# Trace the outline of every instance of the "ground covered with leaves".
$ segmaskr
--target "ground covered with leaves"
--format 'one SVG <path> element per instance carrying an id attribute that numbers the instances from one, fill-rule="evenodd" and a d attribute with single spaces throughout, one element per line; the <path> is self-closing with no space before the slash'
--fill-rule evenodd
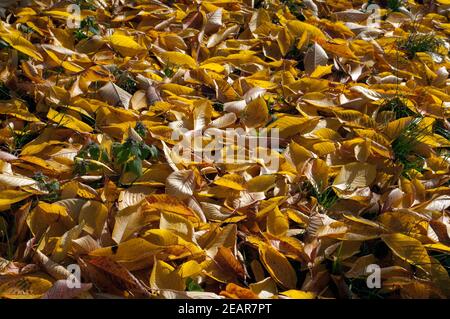
<path id="1" fill-rule="evenodd" d="M 203 1 L 135 0 L 30 0 L 27 5 L 15 5 L 15 1 L 1 2 L 0 36 L 0 298 L 450 298 L 450 175 L 449 171 L 450 125 L 449 0 L 414 1 L 284 0 L 207 0 Z M 240 163 L 180 158 L 174 150 L 183 137 L 188 139 L 209 129 L 222 134 L 227 128 L 240 128 L 242 137 L 255 128 L 278 129 L 280 146 L 268 150 L 280 163 L 275 169 L 265 160 L 249 155 Z M 366 285 L 372 267 L 379 267 L 380 287 Z M 194 154 L 197 147 L 210 143 L 211 136 L 201 135 L 187 152 Z M 80 18 L 73 19 L 67 8 L 75 3 L 82 9 Z M 225 142 L 213 151 L 220 153 L 234 144 Z M 81 286 L 76 285 L 77 272 L 81 274 Z"/>

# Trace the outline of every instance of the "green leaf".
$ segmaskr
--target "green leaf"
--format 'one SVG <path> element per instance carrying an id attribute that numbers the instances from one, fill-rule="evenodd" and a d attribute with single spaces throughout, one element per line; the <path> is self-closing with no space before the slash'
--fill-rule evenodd
<path id="1" fill-rule="evenodd" d="M 134 130 L 143 138 L 145 138 L 146 134 L 146 129 L 144 125 L 140 122 L 138 122 L 135 127 Z"/>
<path id="2" fill-rule="evenodd" d="M 189 277 L 189 278 L 186 279 L 186 287 L 187 291 L 198 291 L 202 292 L 204 291 L 199 284 L 196 283 L 193 279 Z"/>
<path id="3" fill-rule="evenodd" d="M 134 156 L 140 159 L 142 159 L 142 154 L 140 145 L 133 143 L 131 147 L 130 148 L 130 153 Z"/>
<path id="4" fill-rule="evenodd" d="M 92 159 L 99 159 L 100 155 L 100 149 L 99 145 L 95 143 L 91 143 L 90 145 L 89 143 L 88 150 L 89 154 Z"/>
<path id="5" fill-rule="evenodd" d="M 123 146 L 122 145 L 118 153 L 117 154 L 117 163 L 120 164 L 126 163 L 130 157 L 131 153 L 131 152 L 130 148 Z"/>
<path id="6" fill-rule="evenodd" d="M 151 155 L 151 151 L 152 151 L 150 147 L 146 144 L 142 144 L 140 149 L 141 151 L 142 156 L 141 159 L 146 159 Z"/>
<path id="7" fill-rule="evenodd" d="M 125 171 L 128 172 L 134 173 L 137 177 L 140 177 L 142 174 L 142 160 L 137 158 L 127 163 L 125 167 Z"/>

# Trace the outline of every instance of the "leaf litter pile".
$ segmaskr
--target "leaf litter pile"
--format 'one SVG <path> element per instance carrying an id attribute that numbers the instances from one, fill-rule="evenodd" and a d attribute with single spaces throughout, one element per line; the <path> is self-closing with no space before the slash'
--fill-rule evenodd
<path id="1" fill-rule="evenodd" d="M 83 0 L 69 1 L 35 0 L 22 7 L 11 1 L 1 2 L 0 47 L 0 298 L 450 298 L 450 131 L 450 95 L 449 68 L 450 2 L 446 0 L 420 1 L 279 0 L 137 1 Z M 252 129 L 279 129 L 279 148 L 270 150 L 280 163 L 275 169 L 262 159 L 249 157 L 239 163 L 179 159 L 174 151 L 181 138 L 210 129 L 223 133 L 227 128 L 241 129 L 243 136 Z M 380 286 L 368 286 L 372 266 L 379 266 Z M 70 286 L 76 279 L 70 270 L 79 265 L 82 285 Z M 81 17 L 73 19 L 69 6 L 75 4 L 81 8 Z M 379 5 L 378 24 L 373 24 L 372 4 Z M 199 145 L 211 142 L 207 135 L 200 135 Z M 173 132 L 184 129 L 184 134 L 175 138 Z"/>

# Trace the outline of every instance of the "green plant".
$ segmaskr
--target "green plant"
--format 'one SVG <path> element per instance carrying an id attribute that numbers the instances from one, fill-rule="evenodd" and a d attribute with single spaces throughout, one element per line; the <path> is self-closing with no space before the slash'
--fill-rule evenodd
<path id="1" fill-rule="evenodd" d="M 41 172 L 37 172 L 32 178 L 38 181 L 38 186 L 39 188 L 48 192 L 48 194 L 41 196 L 40 199 L 41 200 L 49 202 L 53 202 L 57 200 L 58 200 L 59 197 L 60 185 L 58 181 L 54 179 L 51 179 L 45 175 Z"/>
<path id="2" fill-rule="evenodd" d="M 90 10 L 95 11 L 96 9 L 96 7 L 92 0 L 76 0 L 75 3 L 80 6 L 81 9 L 84 10 Z"/>
<path id="3" fill-rule="evenodd" d="M 1 39 L 0 40 L 0 50 L 6 49 L 7 48 L 11 48 L 11 47 L 8 43 Z"/>
<path id="4" fill-rule="evenodd" d="M 430 253 L 430 257 L 431 256 L 437 260 L 441 265 L 441 266 L 445 268 L 449 275 L 450 275 L 450 254 L 448 253 L 444 253 L 433 251 L 431 252 Z"/>
<path id="5" fill-rule="evenodd" d="M 395 118 L 397 119 L 414 115 L 415 113 L 407 107 L 406 103 L 403 98 L 399 96 L 395 96 L 395 97 L 385 100 L 383 104 L 381 105 L 380 112 L 383 111 L 391 111 L 395 113 Z"/>
<path id="6" fill-rule="evenodd" d="M 30 142 L 34 139 L 39 135 L 39 132 L 28 130 L 28 124 L 26 124 L 22 130 L 23 131 L 16 131 L 10 127 L 10 131 L 13 139 L 12 144 L 9 145 L 10 151 L 11 153 L 15 154 L 19 154 L 23 146 Z"/>
<path id="7" fill-rule="evenodd" d="M 82 41 L 80 40 L 86 39 L 88 38 L 87 34 L 82 30 L 80 29 L 78 29 L 74 31 L 74 36 L 77 41 Z"/>
<path id="8" fill-rule="evenodd" d="M 90 38 L 93 35 L 98 35 L 100 31 L 98 24 L 96 22 L 94 17 L 90 16 L 87 17 L 81 21 L 80 28 L 74 31 L 74 35 L 77 41 L 81 41 L 81 40 Z"/>
<path id="9" fill-rule="evenodd" d="M 280 21 L 278 17 L 277 16 L 273 16 L 272 19 L 272 23 L 278 25 L 280 25 Z"/>
<path id="10" fill-rule="evenodd" d="M 268 113 L 271 114 L 272 114 L 276 111 L 274 109 L 275 103 L 274 99 L 270 98 L 269 99 L 266 104 L 267 104 Z"/>
<path id="11" fill-rule="evenodd" d="M 131 94 L 134 94 L 138 89 L 137 82 L 129 72 L 127 71 L 122 70 L 118 68 L 114 68 L 112 72 L 116 80 L 116 85 L 117 85 L 126 91 Z"/>
<path id="12" fill-rule="evenodd" d="M 298 39 L 297 38 L 294 42 L 294 43 L 286 55 L 286 59 L 294 60 L 298 61 L 302 66 L 303 64 L 304 53 L 297 48 L 296 43 L 298 43 Z"/>
<path id="13" fill-rule="evenodd" d="M 74 170 L 76 174 L 84 175 L 88 172 L 93 171 L 99 169 L 99 165 L 91 161 L 106 163 L 110 162 L 107 152 L 96 143 L 90 142 L 81 149 L 78 153 L 76 157 Z"/>
<path id="14" fill-rule="evenodd" d="M 303 21 L 305 20 L 305 17 L 302 12 L 302 8 L 304 8 L 304 6 L 302 2 L 295 0 L 281 0 L 282 3 L 286 5 L 289 10 L 298 20 Z"/>
<path id="15" fill-rule="evenodd" d="M 175 73 L 174 68 L 171 66 L 167 65 L 163 70 L 164 75 L 168 78 L 171 78 Z"/>
<path id="16" fill-rule="evenodd" d="M 145 138 L 147 134 L 145 125 L 141 122 L 137 122 L 135 127 L 134 130 L 143 138 Z"/>
<path id="17" fill-rule="evenodd" d="M 342 264 L 341 255 L 343 244 L 343 242 L 341 242 L 339 246 L 339 249 L 337 253 L 337 256 L 333 256 L 333 258 L 331 268 L 331 274 L 335 275 L 339 275 L 342 274 Z"/>
<path id="18" fill-rule="evenodd" d="M 368 288 L 367 285 L 366 278 L 345 278 L 346 282 L 348 285 L 350 291 L 356 295 L 361 299 L 384 299 L 386 295 L 386 294 L 382 292 L 381 288 Z"/>
<path id="19" fill-rule="evenodd" d="M 413 58 L 419 52 L 429 52 L 436 53 L 443 42 L 439 39 L 433 34 L 423 34 L 415 32 L 409 34 L 407 38 L 402 41 L 400 41 L 398 45 L 400 49 L 404 50 L 409 58 Z"/>
<path id="20" fill-rule="evenodd" d="M 89 143 L 80 150 L 76 156 L 74 172 L 76 174 L 83 175 L 89 172 L 98 170 L 102 164 L 107 164 L 115 167 L 123 173 L 133 173 L 136 177 L 140 177 L 142 174 L 142 161 L 148 159 L 155 159 L 158 155 L 158 150 L 153 146 L 149 146 L 144 142 L 129 138 L 123 143 L 113 142 L 111 153 L 111 159 L 106 150 L 96 143 L 92 142 Z M 145 134 L 145 133 L 140 126 L 144 125 L 137 123 L 138 134 Z"/>
<path id="21" fill-rule="evenodd" d="M 122 76 L 120 77 L 116 83 L 117 85 L 126 91 L 131 94 L 133 94 L 138 90 L 137 83 L 128 73 L 124 72 Z"/>
<path id="22" fill-rule="evenodd" d="M 387 0 L 387 2 L 386 7 L 392 11 L 394 12 L 398 12 L 399 10 L 403 5 L 403 1 L 401 0 Z"/>
<path id="23" fill-rule="evenodd" d="M 320 186 L 317 188 L 311 184 L 312 183 L 308 181 L 304 183 L 302 187 L 305 192 L 310 196 L 316 198 L 319 205 L 325 209 L 329 209 L 330 208 L 337 202 L 338 198 L 335 192 L 332 187 L 328 187 L 320 192 L 321 187 Z"/>
<path id="24" fill-rule="evenodd" d="M 415 118 L 401 133 L 391 144 L 394 155 L 396 161 L 400 162 L 403 166 L 402 174 L 408 176 L 410 170 L 415 170 L 421 172 L 423 169 L 424 162 L 424 158 L 417 154 L 413 152 L 414 148 L 418 145 L 425 134 L 426 134 L 425 129 L 420 129 L 418 125 L 420 118 Z"/>
<path id="25" fill-rule="evenodd" d="M 435 133 L 440 135 L 448 140 L 450 140 L 450 131 L 445 125 L 443 120 L 437 120 L 434 125 L 434 131 Z"/>
<path id="26" fill-rule="evenodd" d="M 113 157 L 115 163 L 121 167 L 123 173 L 129 172 L 134 174 L 136 177 L 140 177 L 142 174 L 142 161 L 151 158 L 155 158 L 159 155 L 156 147 L 147 145 L 143 141 L 139 142 L 133 139 L 129 138 L 123 143 L 113 143 L 112 150 Z"/>
<path id="27" fill-rule="evenodd" d="M 219 102 L 215 102 L 214 104 L 213 102 L 213 106 L 214 110 L 216 110 L 218 112 L 223 112 L 224 104 Z"/>
<path id="28" fill-rule="evenodd" d="M 25 61 L 29 61 L 30 59 L 30 57 L 26 54 L 19 51 L 18 50 L 17 55 L 19 62 Z"/>
<path id="29" fill-rule="evenodd" d="M 188 277 L 186 280 L 186 290 L 189 291 L 204 291 L 199 284 L 195 282 L 192 278 Z"/>
<path id="30" fill-rule="evenodd" d="M 321 206 L 327 209 L 331 207 L 335 204 L 338 199 L 338 198 L 332 187 L 329 187 L 322 192 L 317 193 L 316 197 L 318 201 Z"/>
<path id="31" fill-rule="evenodd" d="M 26 34 L 29 34 L 34 32 L 34 30 L 32 28 L 25 24 L 20 24 L 19 29 L 22 32 Z"/>

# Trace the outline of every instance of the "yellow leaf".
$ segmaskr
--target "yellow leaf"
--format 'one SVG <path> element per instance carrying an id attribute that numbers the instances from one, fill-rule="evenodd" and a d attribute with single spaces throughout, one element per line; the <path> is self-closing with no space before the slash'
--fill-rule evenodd
<path id="1" fill-rule="evenodd" d="M 294 40 L 289 33 L 284 27 L 283 29 L 278 32 L 277 41 L 279 47 L 282 55 L 284 56 L 288 53 L 291 48 L 294 41 Z"/>
<path id="2" fill-rule="evenodd" d="M 202 270 L 203 269 L 201 264 L 194 260 L 190 260 L 182 264 L 177 270 L 178 275 L 182 278 L 184 279 L 186 278 L 195 276 L 199 274 Z"/>
<path id="3" fill-rule="evenodd" d="M 39 298 L 48 290 L 52 287 L 52 283 L 48 280 L 40 277 L 32 276 L 24 276 L 7 281 L 0 286 L 0 298 L 17 299 L 35 299 Z"/>
<path id="4" fill-rule="evenodd" d="M 66 257 L 67 253 L 70 248 L 72 244 L 72 240 L 73 240 L 77 239 L 80 235 L 83 229 L 84 223 L 80 223 L 82 224 L 76 226 L 69 230 L 60 237 L 57 242 L 56 245 L 55 249 L 52 254 L 51 259 L 55 262 L 59 263 L 60 262 Z"/>
<path id="5" fill-rule="evenodd" d="M 159 194 L 155 195 L 151 195 L 146 198 L 148 202 L 149 207 L 158 209 L 158 210 L 170 212 L 193 218 L 196 216 L 192 210 L 183 203 L 176 198 L 165 194 Z"/>
<path id="6" fill-rule="evenodd" d="M 90 126 L 72 116 L 68 114 L 62 113 L 60 113 L 51 108 L 50 108 L 47 115 L 47 118 L 63 126 L 74 130 L 78 132 L 85 133 L 92 132 L 93 130 Z"/>
<path id="7" fill-rule="evenodd" d="M 294 38 L 299 38 L 304 33 L 305 33 L 309 34 L 311 38 L 318 39 L 326 39 L 326 38 L 322 31 L 316 27 L 308 23 L 297 20 L 291 20 L 286 23 L 287 28 Z"/>
<path id="8" fill-rule="evenodd" d="M 44 202 L 40 201 L 27 217 L 27 224 L 31 231 L 34 236 L 38 238 L 46 231 L 49 226 L 53 224 L 57 224 L 62 230 L 61 235 L 66 230 L 75 226 L 75 225 L 72 219 L 68 214 L 66 208 L 57 204 L 51 204 Z"/>
<path id="9" fill-rule="evenodd" d="M 262 175 L 253 178 L 249 181 L 247 183 L 247 187 L 249 192 L 265 192 L 274 187 L 275 182 L 278 176 L 274 175 Z"/>
<path id="10" fill-rule="evenodd" d="M 392 141 L 396 139 L 404 130 L 411 122 L 413 118 L 411 117 L 404 117 L 399 119 L 398 119 L 388 123 L 385 128 L 385 133 Z"/>
<path id="11" fill-rule="evenodd" d="M 106 256 L 124 266 L 129 270 L 134 271 L 132 270 L 144 269 L 153 263 L 153 257 L 164 249 L 158 245 L 153 244 L 142 238 L 134 238 L 115 246 L 100 248 L 90 252 L 89 255 L 94 256 Z"/>
<path id="12" fill-rule="evenodd" d="M 267 231 L 271 234 L 275 236 L 284 236 L 289 229 L 289 224 L 287 216 L 280 211 L 277 205 L 273 210 L 268 213 L 267 220 Z"/>
<path id="13" fill-rule="evenodd" d="M 158 260 L 154 264 L 152 272 L 150 278 L 150 287 L 153 289 L 168 289 L 179 290 L 183 291 L 185 288 L 185 284 L 183 279 L 173 267 L 166 263 L 162 261 Z"/>
<path id="14" fill-rule="evenodd" d="M 280 294 L 288 297 L 294 299 L 313 299 L 317 296 L 312 292 L 310 292 L 304 291 L 291 289 L 280 293 Z"/>
<path id="15" fill-rule="evenodd" d="M 278 292 L 277 285 L 275 281 L 270 277 L 268 277 L 264 279 L 251 284 L 249 284 L 249 288 L 256 294 L 261 298 L 270 298 L 277 294 Z"/>
<path id="16" fill-rule="evenodd" d="M 53 61 L 54 61 L 60 66 L 72 72 L 78 73 L 84 71 L 84 68 L 78 65 L 73 62 L 59 59 L 57 55 L 53 52 L 49 50 L 45 49 L 44 48 L 45 51 Z"/>
<path id="17" fill-rule="evenodd" d="M 224 71 L 225 69 L 221 64 L 215 63 L 207 63 L 205 64 L 201 64 L 200 67 L 202 69 L 210 70 L 215 72 L 220 73 Z"/>
<path id="18" fill-rule="evenodd" d="M 214 184 L 228 188 L 240 191 L 245 190 L 245 187 L 243 186 L 244 182 L 244 180 L 240 175 L 234 174 L 228 174 L 219 178 L 214 181 Z"/>
<path id="19" fill-rule="evenodd" d="M 274 89 L 278 87 L 278 84 L 273 82 L 264 80 L 256 79 L 248 78 L 250 79 L 246 79 L 246 82 L 252 85 L 252 86 L 270 90 L 270 89 Z"/>
<path id="20" fill-rule="evenodd" d="M 226 226 L 213 233 L 211 238 L 208 244 L 204 249 L 207 254 L 212 258 L 216 255 L 218 248 L 224 246 L 222 247 L 234 248 L 236 244 L 237 226 L 233 224 L 230 224 Z"/>
<path id="21" fill-rule="evenodd" d="M 10 33 L 0 33 L 0 37 L 12 47 L 17 50 L 41 62 L 43 61 L 43 56 L 39 53 L 31 42 L 19 35 L 21 34 L 17 32 L 12 32 Z"/>
<path id="22" fill-rule="evenodd" d="M 262 263 L 269 273 L 273 279 L 277 282 L 282 286 L 289 289 L 295 289 L 297 281 L 297 276 L 295 271 L 292 266 L 284 255 L 283 255 L 277 250 L 271 246 L 266 244 L 261 244 L 259 247 L 259 251 L 261 258 Z"/>
<path id="23" fill-rule="evenodd" d="M 195 93 L 195 89 L 185 86 L 172 83 L 169 83 L 165 84 L 160 85 L 161 91 L 168 91 L 176 95 L 187 95 Z"/>
<path id="24" fill-rule="evenodd" d="M 148 242 L 161 247 L 162 246 L 170 259 L 175 259 L 198 254 L 202 253 L 202 251 L 198 245 L 191 242 L 185 240 L 181 237 L 175 234 L 169 230 L 163 229 L 148 229 L 142 236 L 142 238 L 146 239 Z"/>
<path id="25" fill-rule="evenodd" d="M 253 259 L 250 263 L 250 265 L 251 269 L 256 281 L 259 282 L 263 280 L 265 276 L 265 273 L 263 268 L 261 264 L 257 259 Z"/>
<path id="26" fill-rule="evenodd" d="M 324 190 L 328 187 L 329 172 L 329 168 L 325 161 L 317 158 L 307 164 L 305 171 L 305 175 L 313 186 L 318 192 L 322 192 Z"/>
<path id="27" fill-rule="evenodd" d="M 320 119 L 310 118 L 306 118 L 290 116 L 284 116 L 267 126 L 268 129 L 272 129 L 275 128 L 279 129 L 279 138 L 288 138 L 294 135 L 298 134 L 302 134 L 312 130 L 318 123 Z"/>
<path id="28" fill-rule="evenodd" d="M 310 37 L 308 33 L 307 32 L 303 32 L 296 45 L 297 50 L 298 49 L 302 49 L 309 43 Z"/>
<path id="29" fill-rule="evenodd" d="M 84 19 L 84 15 L 82 14 L 79 16 L 75 15 L 70 12 L 70 10 L 67 10 L 67 7 L 62 7 L 58 8 L 55 8 L 51 10 L 45 11 L 45 15 L 49 15 L 62 18 L 67 18 L 71 17 L 75 20 L 78 21 L 82 21 L 80 20 Z"/>
<path id="30" fill-rule="evenodd" d="M 193 241 L 194 232 L 194 228 L 191 222 L 187 219 L 180 215 L 175 214 L 166 212 L 162 212 L 160 222 L 160 229 L 164 229 L 169 230 L 173 232 L 184 239 L 188 241 Z"/>
<path id="31" fill-rule="evenodd" d="M 40 121 L 36 116 L 29 112 L 25 104 L 19 100 L 15 100 L 12 102 L 4 103 L 0 103 L 0 114 L 4 114 L 8 115 L 13 116 L 20 119 L 31 122 L 38 122 Z"/>
<path id="32" fill-rule="evenodd" d="M 243 267 L 241 263 L 234 255 L 231 249 L 227 247 L 221 246 L 217 249 L 217 253 L 214 258 L 217 264 L 224 270 L 230 273 L 235 274 L 241 278 L 245 278 L 245 272 Z"/>
<path id="33" fill-rule="evenodd" d="M 267 65 L 267 63 L 250 51 L 243 53 L 231 54 L 225 57 L 220 56 L 216 56 L 209 59 L 204 62 L 205 63 L 226 63 L 226 62 L 238 65 L 249 63 L 253 63 L 263 65 Z"/>
<path id="34" fill-rule="evenodd" d="M 380 236 L 386 244 L 397 256 L 411 264 L 426 271 L 426 272 L 430 273 L 431 268 L 430 267 L 431 261 L 424 246 L 422 246 L 422 243 L 416 239 L 400 233 L 393 234 L 388 234 Z"/>
<path id="35" fill-rule="evenodd" d="M 108 215 L 108 210 L 105 205 L 97 201 L 91 201 L 86 202 L 81 208 L 80 213 L 78 218 L 80 224 L 84 223 L 85 225 L 83 229 L 89 234 L 98 239 L 102 231 Z"/>
<path id="36" fill-rule="evenodd" d="M 357 60 L 357 56 L 353 53 L 346 43 L 333 43 L 321 40 L 318 41 L 322 48 L 324 49 L 328 52 L 334 53 L 336 56 L 341 57 Z"/>
<path id="37" fill-rule="evenodd" d="M 423 246 L 427 248 L 427 249 L 439 251 L 446 253 L 450 253 L 450 247 L 446 245 L 439 243 L 434 243 L 432 244 L 426 244 Z"/>
<path id="38" fill-rule="evenodd" d="M 145 52 L 146 48 L 143 47 L 132 38 L 134 37 L 124 35 L 116 32 L 109 39 L 110 42 L 114 49 L 118 51 L 122 56 L 131 57 Z"/>
<path id="39" fill-rule="evenodd" d="M 188 55 L 179 52 L 169 51 L 165 51 L 167 52 L 158 53 L 161 58 L 166 63 L 177 65 L 184 66 L 191 68 L 196 68 L 197 64 L 193 58 Z"/>
<path id="40" fill-rule="evenodd" d="M 289 145 L 289 152 L 290 158 L 296 167 L 300 167 L 304 165 L 307 160 L 311 159 L 314 155 L 308 150 L 304 147 L 293 141 L 291 141 Z"/>
<path id="41" fill-rule="evenodd" d="M 369 186 L 375 179 L 376 175 L 376 168 L 373 164 L 355 162 L 348 164 L 344 165 L 338 175 L 335 179 L 332 186 L 341 190 L 353 190 L 357 188 Z"/>
<path id="42" fill-rule="evenodd" d="M 269 114 L 267 105 L 264 99 L 261 96 L 249 102 L 243 112 L 242 121 L 246 127 L 254 128 L 264 126 L 268 119 Z"/>
<path id="43" fill-rule="evenodd" d="M 37 182 L 36 180 L 29 178 L 25 176 L 8 174 L 0 174 L 0 184 L 5 186 L 12 187 L 17 187 L 30 186 L 36 184 Z"/>
<path id="44" fill-rule="evenodd" d="M 320 78 L 324 76 L 332 73 L 332 71 L 333 65 L 328 65 L 322 66 L 324 65 L 318 65 L 315 70 L 311 73 L 311 77 L 314 78 Z"/>
<path id="45" fill-rule="evenodd" d="M 13 204 L 29 197 L 33 195 L 33 194 L 18 190 L 0 190 L 0 206 L 7 206 Z"/>
<path id="46" fill-rule="evenodd" d="M 221 292 L 220 294 L 228 298 L 235 299 L 258 299 L 258 296 L 249 289 L 241 287 L 233 283 L 229 283 L 226 287 L 226 290 Z"/>
<path id="47" fill-rule="evenodd" d="M 444 295 L 448 298 L 450 297 L 450 278 L 446 268 L 436 259 L 432 257 L 430 257 L 431 265 L 431 279 L 435 285 L 439 288 L 440 288 Z"/>
<path id="48" fill-rule="evenodd" d="M 314 153 L 320 157 L 331 153 L 335 152 L 336 148 L 335 143 L 333 142 L 323 141 L 325 142 L 319 142 L 314 144 L 311 148 Z"/>

